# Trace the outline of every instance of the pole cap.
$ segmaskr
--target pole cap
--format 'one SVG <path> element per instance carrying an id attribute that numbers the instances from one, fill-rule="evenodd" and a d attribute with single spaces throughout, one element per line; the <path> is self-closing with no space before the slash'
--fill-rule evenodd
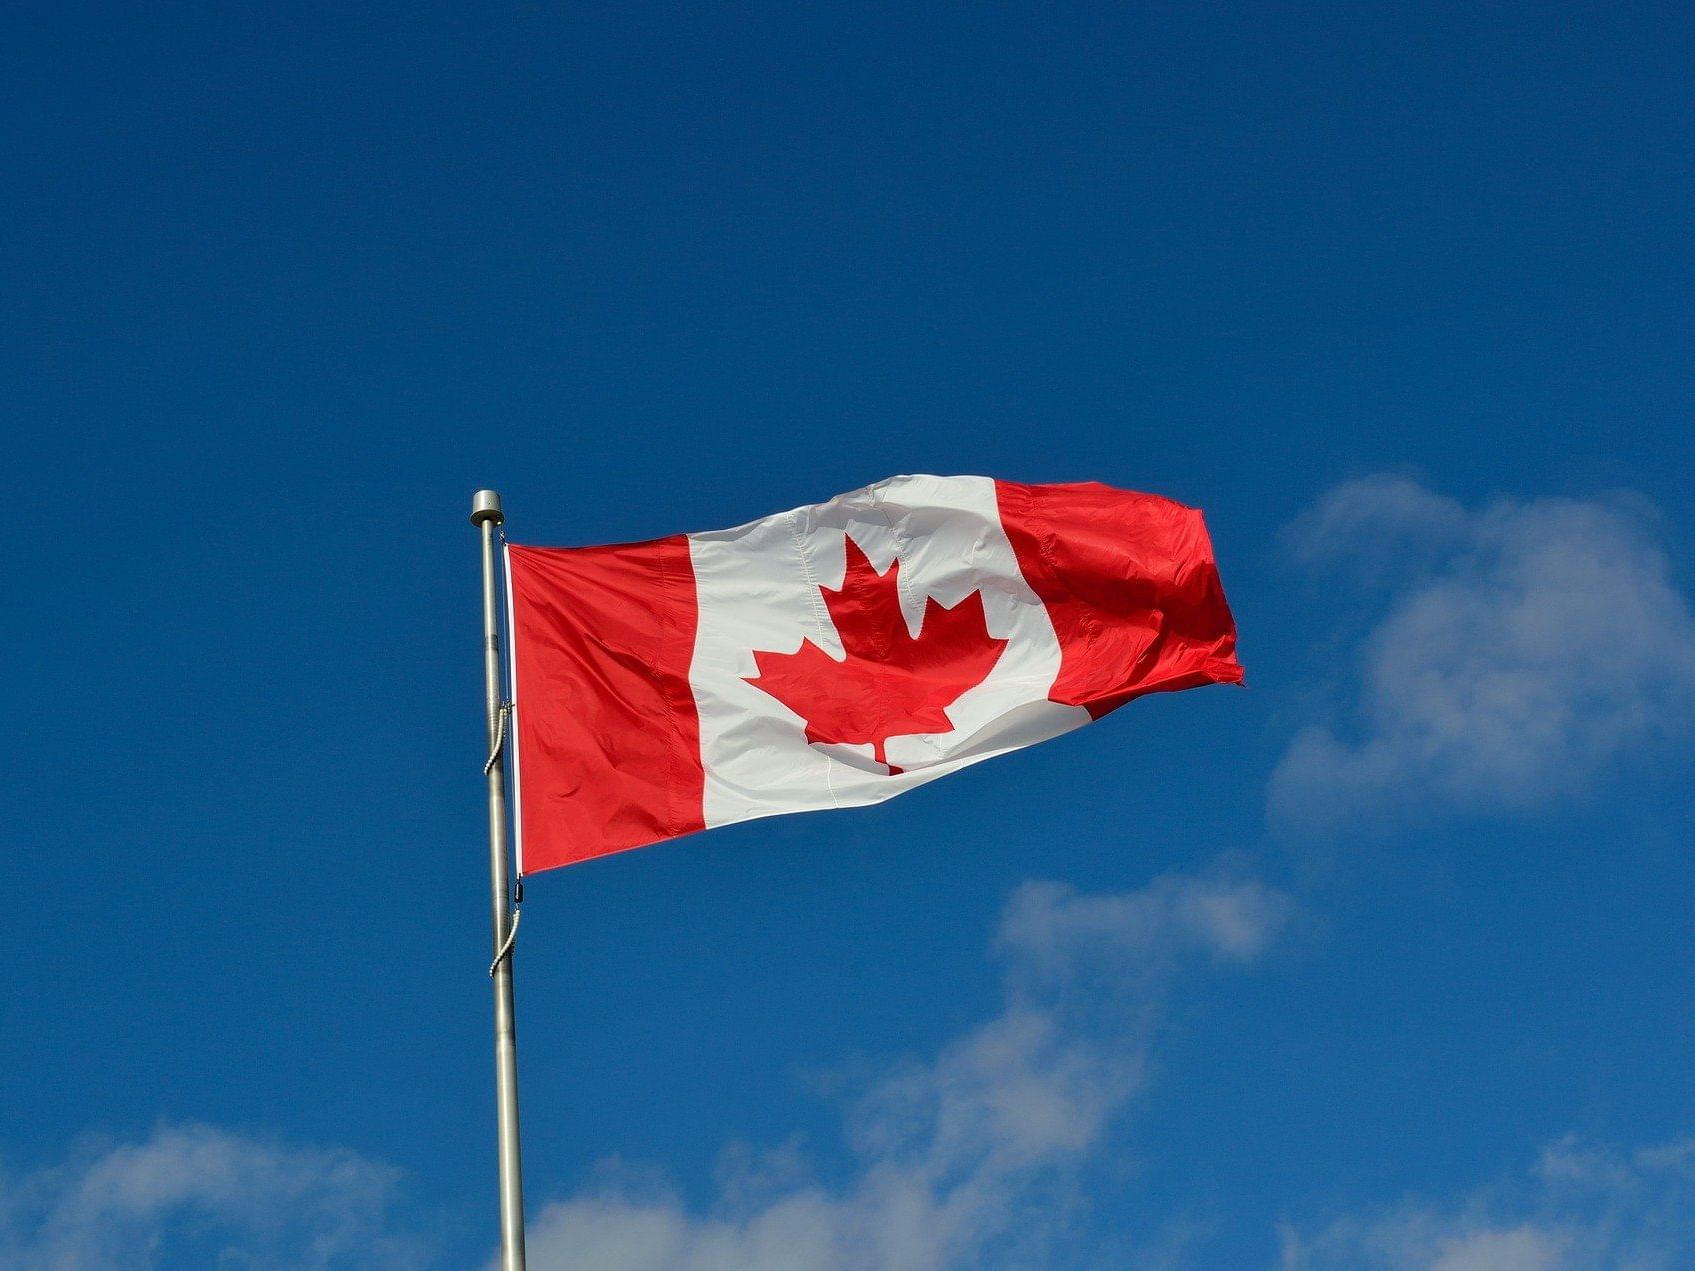
<path id="1" fill-rule="evenodd" d="M 496 490 L 484 489 L 474 493 L 470 520 L 475 525 L 481 526 L 485 522 L 491 521 L 498 526 L 504 521 L 500 497 Z"/>

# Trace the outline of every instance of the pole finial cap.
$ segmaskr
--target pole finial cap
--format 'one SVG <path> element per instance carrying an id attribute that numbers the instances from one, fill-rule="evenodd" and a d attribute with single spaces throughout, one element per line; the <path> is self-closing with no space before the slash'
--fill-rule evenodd
<path id="1" fill-rule="evenodd" d="M 470 520 L 475 525 L 481 526 L 485 522 L 491 521 L 496 525 L 503 523 L 503 515 L 500 497 L 496 491 L 489 489 L 481 489 L 474 494 Z"/>

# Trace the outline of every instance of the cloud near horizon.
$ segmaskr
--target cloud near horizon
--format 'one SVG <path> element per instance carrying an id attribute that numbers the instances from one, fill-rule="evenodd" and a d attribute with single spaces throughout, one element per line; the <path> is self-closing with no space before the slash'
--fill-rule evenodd
<path id="1" fill-rule="evenodd" d="M 1388 587 L 1387 608 L 1363 641 L 1350 730 L 1312 726 L 1295 736 L 1269 781 L 1269 815 L 1284 827 L 1335 829 L 1364 814 L 1403 814 L 1440 807 L 1483 812 L 1520 811 L 1585 788 L 1625 754 L 1685 727 L 1695 704 L 1695 627 L 1687 603 L 1673 584 L 1652 511 L 1632 500 L 1500 499 L 1473 511 L 1401 477 L 1378 476 L 1339 485 L 1284 533 L 1295 558 L 1314 569 L 1349 566 L 1358 582 Z"/>
<path id="2" fill-rule="evenodd" d="M 818 1182 L 793 1142 L 759 1154 L 731 1144 L 722 1155 L 717 1193 L 705 1208 L 690 1207 L 656 1171 L 643 1175 L 604 1161 L 594 1186 L 539 1208 L 527 1224 L 532 1268 L 594 1267 L 597 1271 L 934 1271 L 965 1266 L 1028 1265 L 1066 1225 L 1075 1171 L 1099 1153 L 1111 1123 L 1143 1086 L 1146 1053 L 1160 1030 L 1163 1002 L 1179 981 L 1204 967 L 1248 964 L 1270 944 L 1293 912 L 1287 896 L 1256 881 L 1169 875 L 1128 893 L 1086 896 L 1061 883 L 1027 882 L 1009 897 L 992 945 L 1005 970 L 1001 1011 L 929 1057 L 887 1063 L 844 1111 L 843 1134 L 854 1167 L 845 1183 Z M 0 1265 L 25 1271 L 123 1271 L 185 1265 L 260 1269 L 416 1268 L 440 1265 L 441 1253 L 397 1205 L 401 1171 L 343 1148 L 301 1147 L 205 1125 L 163 1123 L 141 1140 L 116 1143 L 84 1139 L 66 1162 L 23 1173 L 0 1173 Z"/>
<path id="3" fill-rule="evenodd" d="M 1258 956 L 1288 919 L 1290 901 L 1262 884 L 1168 876 L 1134 892 L 1090 897 L 1055 883 L 1026 883 L 1009 900 L 994 944 L 1007 969 L 1002 1011 L 926 1060 L 896 1064 L 848 1108 L 843 1129 L 856 1165 L 848 1181 L 831 1187 L 812 1178 L 793 1145 L 765 1155 L 732 1154 L 715 1200 L 696 1210 L 661 1182 L 633 1180 L 612 1165 L 599 1185 L 540 1208 L 529 1228 L 529 1260 L 538 1271 L 579 1265 L 611 1271 L 934 1271 L 950 1267 L 1040 1264 L 1042 1247 L 1063 1227 L 1068 1176 L 1100 1148 L 1104 1132 L 1143 1085 L 1145 1059 L 1168 987 L 1194 963 L 1243 964 Z"/>
<path id="4" fill-rule="evenodd" d="M 1282 1233 L 1282 1271 L 1601 1271 L 1615 1268 L 1633 1271 L 1665 1271 L 1695 1265 L 1695 1139 L 1680 1139 L 1664 1145 L 1623 1151 L 1567 1137 L 1545 1148 L 1528 1174 L 1443 1202 L 1411 1200 L 1362 1215 L 1338 1217 L 1309 1236 L 1287 1226 Z"/>
<path id="5" fill-rule="evenodd" d="M 429 1260 L 423 1243 L 395 1232 L 389 1219 L 400 1172 L 347 1150 L 289 1147 L 200 1124 L 164 1125 L 142 1141 L 95 1147 L 84 1144 L 70 1162 L 20 1175 L 0 1176 L 0 1264 L 18 1271 L 120 1271 L 187 1265 L 326 1271 L 330 1268 L 416 1268 Z"/>

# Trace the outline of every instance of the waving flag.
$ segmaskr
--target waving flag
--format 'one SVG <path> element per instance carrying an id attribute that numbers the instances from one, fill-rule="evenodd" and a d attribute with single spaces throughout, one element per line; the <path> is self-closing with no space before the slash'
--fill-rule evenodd
<path id="1" fill-rule="evenodd" d="M 1020 485 L 977 477 L 904 476 L 729 530 L 669 537 L 638 544 L 567 549 L 508 546 L 507 561 L 519 871 L 534 872 L 758 816 L 877 803 L 963 766 L 1066 732 L 1142 694 L 1241 680 L 1234 630 L 1200 512 L 1168 500 L 1094 484 Z"/>

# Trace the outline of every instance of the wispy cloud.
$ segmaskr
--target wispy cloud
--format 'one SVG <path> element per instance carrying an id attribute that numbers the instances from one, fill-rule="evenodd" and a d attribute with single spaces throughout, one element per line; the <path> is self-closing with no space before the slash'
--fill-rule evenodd
<path id="1" fill-rule="evenodd" d="M 1337 1218 L 1310 1235 L 1291 1228 L 1283 1232 L 1282 1271 L 1582 1271 L 1616 1268 L 1631 1271 L 1663 1271 L 1695 1265 L 1695 1139 L 1626 1152 L 1567 1139 L 1549 1146 L 1528 1174 L 1445 1202 L 1410 1201 L 1371 1213 Z"/>
<path id="2" fill-rule="evenodd" d="M 422 1245 L 391 1230 L 389 1217 L 399 1173 L 346 1150 L 286 1147 L 201 1125 L 165 1125 L 143 1141 L 81 1150 L 70 1163 L 0 1180 L 0 1264 L 23 1271 L 98 1271 L 191 1265 L 252 1268 L 415 1267 L 428 1260 Z"/>
<path id="3" fill-rule="evenodd" d="M 1075 1171 L 1100 1152 L 1110 1124 L 1138 1092 L 1168 993 L 1191 971 L 1255 960 L 1287 923 L 1292 903 L 1280 892 L 1243 878 L 1166 876 L 1132 892 L 1090 896 L 1056 883 L 1027 883 L 1009 898 L 992 945 L 1006 972 L 1000 1012 L 926 1058 L 887 1063 L 846 1109 L 842 1134 L 854 1167 L 845 1182 L 820 1183 L 794 1143 L 759 1153 L 732 1146 L 723 1155 L 715 1197 L 704 1209 L 686 1204 L 661 1176 L 603 1163 L 596 1184 L 531 1216 L 530 1265 L 618 1271 L 934 1271 L 950 1267 L 1039 1264 L 1077 1205 Z M 441 1256 L 397 1212 L 398 1170 L 345 1149 L 296 1146 L 198 1124 L 164 1124 L 141 1140 L 112 1144 L 85 1140 L 64 1164 L 0 1178 L 0 1265 L 22 1271 L 112 1271 L 174 1266 L 265 1268 L 412 1268 L 439 1265 Z M 1169 1253 L 1169 1232 L 1149 1232 L 1150 1257 Z"/>
<path id="4" fill-rule="evenodd" d="M 928 1059 L 893 1066 L 848 1109 L 844 1131 L 857 1165 L 847 1183 L 829 1187 L 812 1179 L 793 1149 L 734 1161 L 712 1205 L 696 1211 L 663 1185 L 612 1173 L 598 1186 L 541 1208 L 530 1229 L 531 1264 L 538 1268 L 588 1266 L 607 1271 L 928 1271 L 944 1267 L 1041 1264 L 1041 1251 L 1064 1224 L 1067 1175 L 1096 1152 L 1111 1121 L 1138 1091 L 1165 992 L 1194 963 L 1244 963 L 1257 956 L 1288 918 L 1289 901 L 1256 882 L 1169 876 L 1133 893 L 1089 897 L 1057 884 L 1027 883 L 1008 903 L 994 946 L 1007 967 L 1002 1011 Z"/>
<path id="5" fill-rule="evenodd" d="M 1685 600 L 1672 583 L 1652 513 L 1630 500 L 1499 500 L 1473 511 L 1402 478 L 1377 477 L 1338 486 L 1286 533 L 1295 556 L 1312 566 L 1351 565 L 1357 580 L 1389 585 L 1387 607 L 1360 650 L 1359 681 L 1347 727 L 1313 726 L 1295 737 L 1270 780 L 1270 811 L 1275 822 L 1308 827 L 1339 824 L 1360 813 L 1453 807 L 1487 810 L 1523 810 L 1584 786 L 1626 752 L 1680 727 L 1695 702 L 1695 627 Z"/>

